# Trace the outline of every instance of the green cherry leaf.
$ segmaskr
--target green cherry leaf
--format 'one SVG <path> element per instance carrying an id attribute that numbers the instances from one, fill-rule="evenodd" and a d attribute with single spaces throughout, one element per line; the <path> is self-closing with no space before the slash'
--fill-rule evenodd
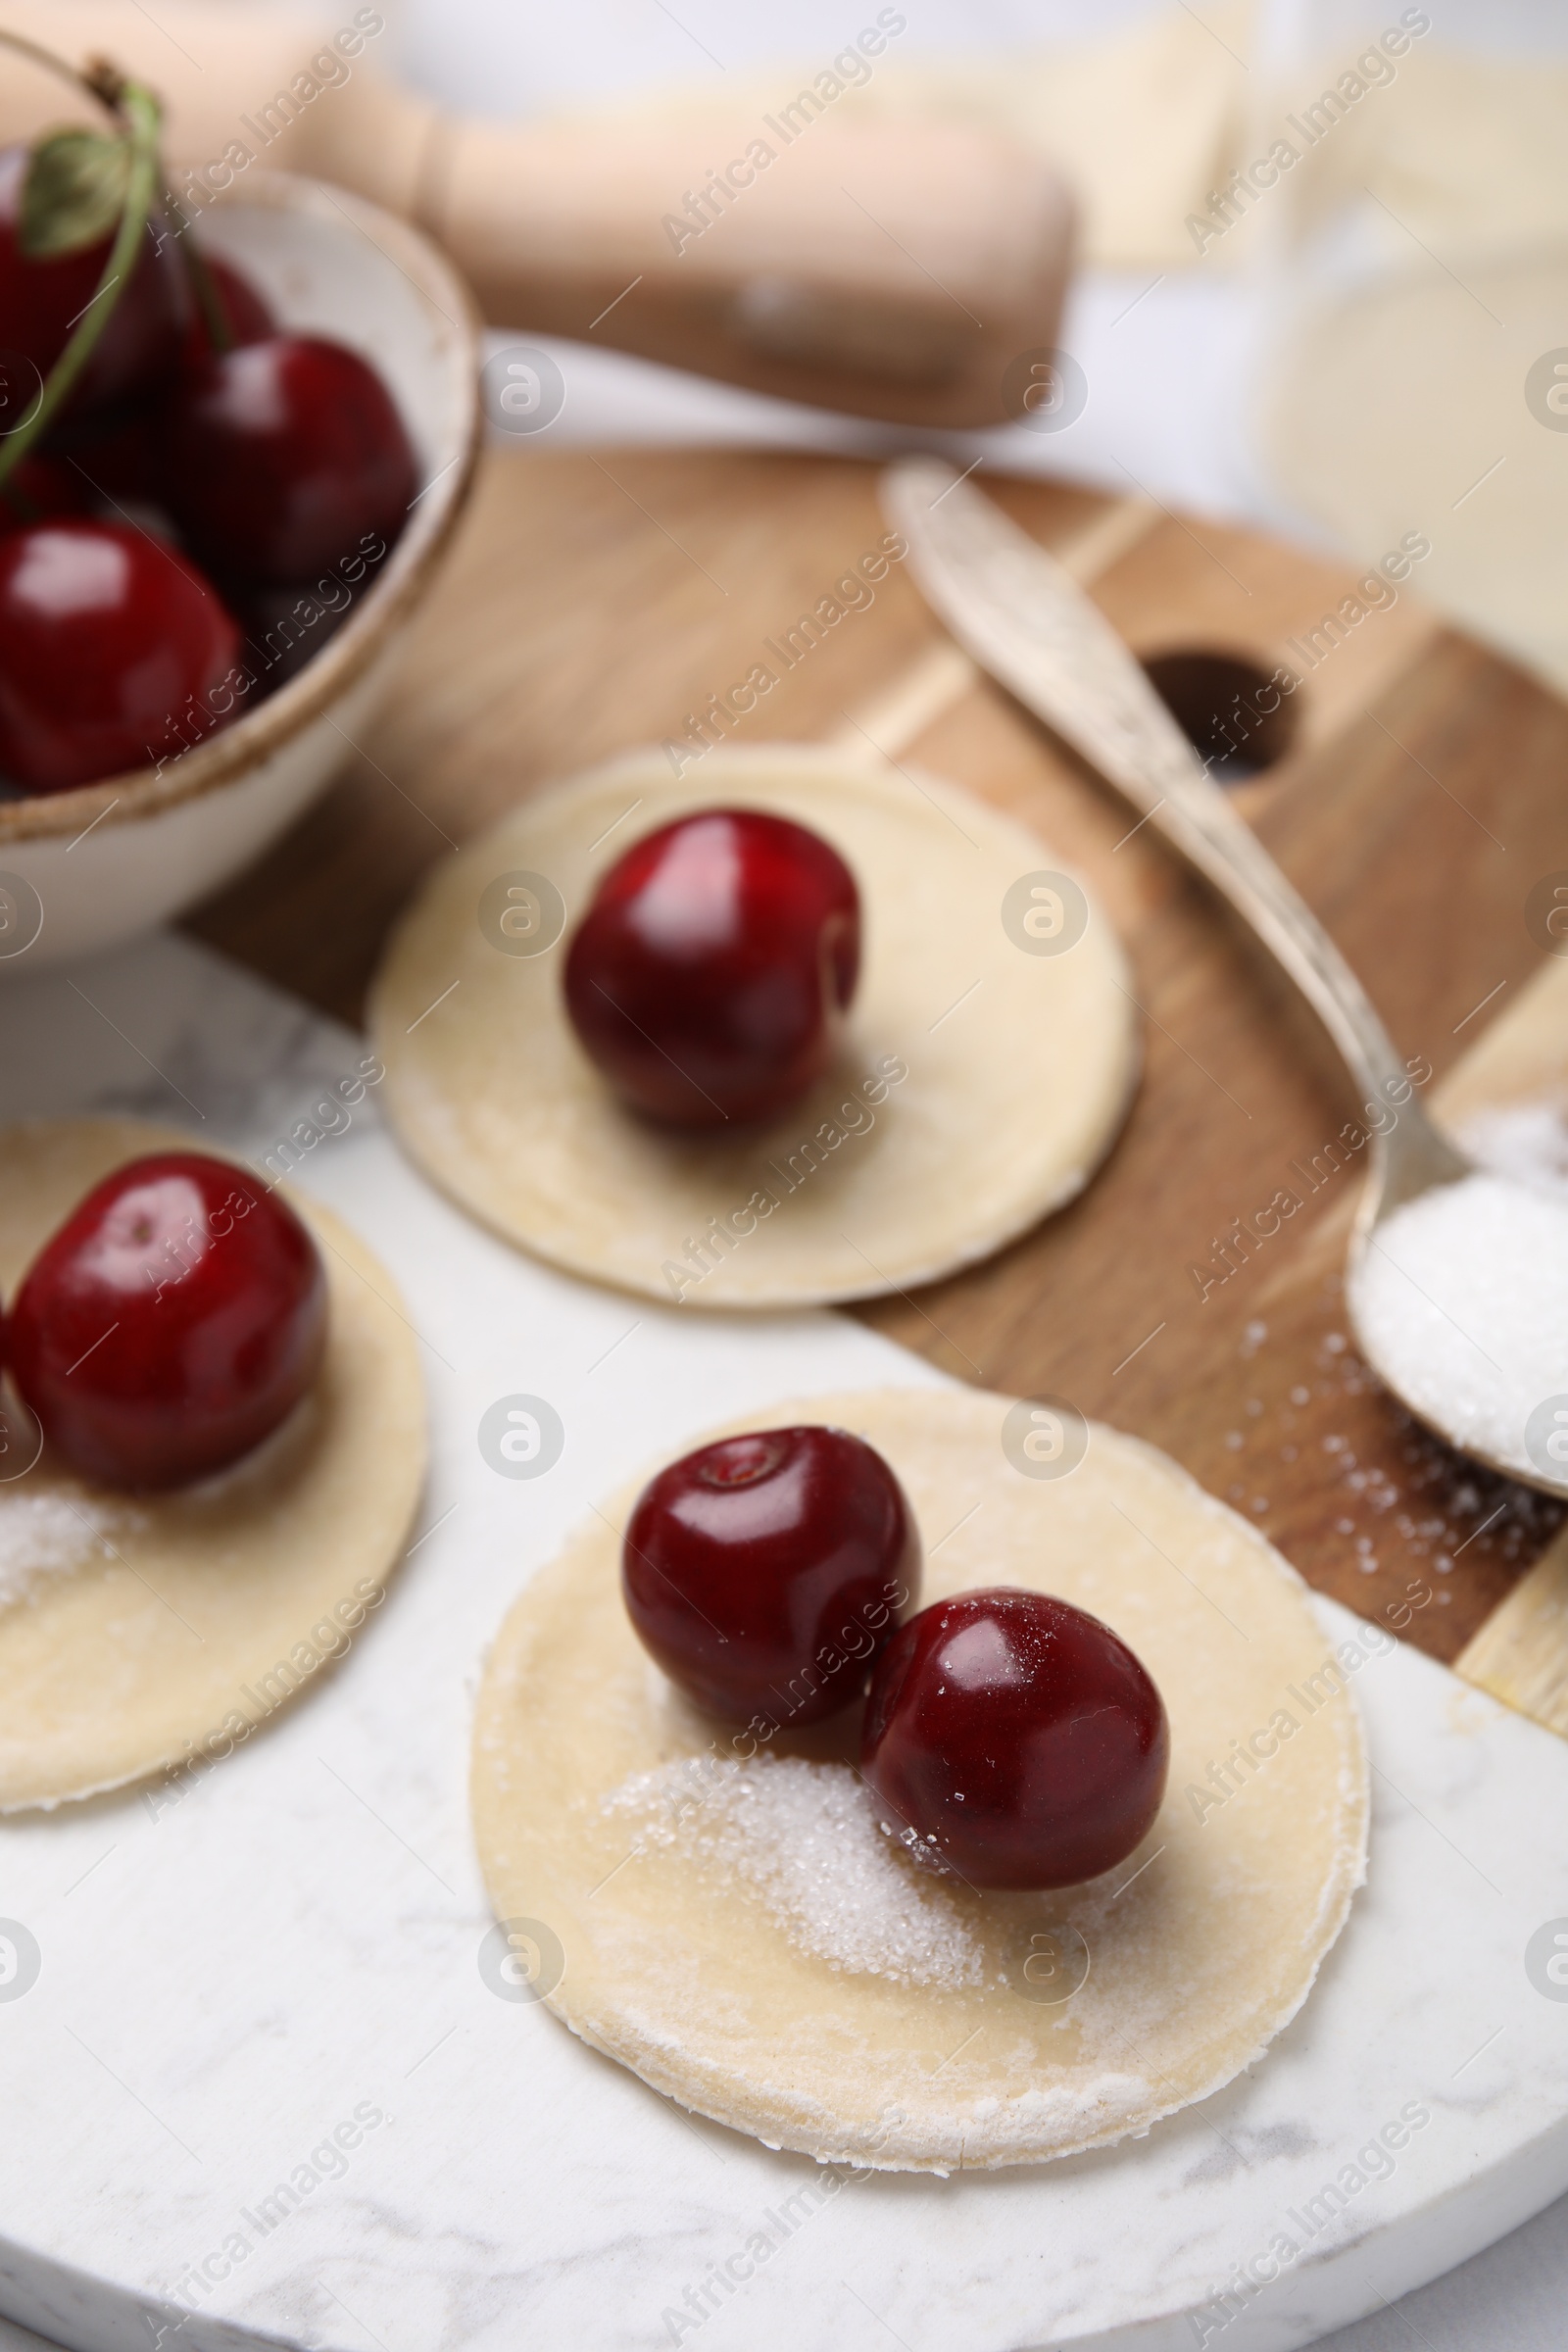
<path id="1" fill-rule="evenodd" d="M 56 258 L 97 244 L 113 233 L 124 207 L 131 152 L 125 139 L 87 130 L 67 129 L 44 136 L 32 150 L 22 194 L 19 220 L 19 246 L 24 255 L 36 261 Z"/>

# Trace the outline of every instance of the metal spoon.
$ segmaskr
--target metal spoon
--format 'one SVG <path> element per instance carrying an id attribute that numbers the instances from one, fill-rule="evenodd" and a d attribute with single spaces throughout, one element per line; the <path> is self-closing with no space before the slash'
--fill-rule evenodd
<path id="1" fill-rule="evenodd" d="M 1398 1105 L 1396 1123 L 1371 1135 L 1370 1162 L 1349 1244 L 1348 1297 L 1360 1352 L 1392 1391 L 1444 1439 L 1507 1478 L 1568 1495 L 1568 1481 L 1488 1454 L 1407 1396 L 1354 1314 L 1354 1279 L 1379 1227 L 1415 1197 L 1478 1172 L 1476 1164 L 1434 1125 L 1411 1093 L 1409 1075 L 1355 973 L 1220 788 L 1214 784 L 1129 649 L 1065 569 L 944 462 L 924 457 L 899 461 L 883 473 L 880 496 L 888 518 L 908 543 L 910 568 L 927 601 L 961 646 L 1161 831 L 1227 899 L 1296 983 L 1327 1028 L 1365 1102 Z"/>

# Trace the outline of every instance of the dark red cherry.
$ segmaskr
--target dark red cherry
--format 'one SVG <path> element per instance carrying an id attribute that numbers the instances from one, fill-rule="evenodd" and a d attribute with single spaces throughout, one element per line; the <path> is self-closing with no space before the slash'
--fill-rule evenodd
<path id="1" fill-rule="evenodd" d="M 201 256 L 227 326 L 229 342 L 235 346 L 249 346 L 277 334 L 277 322 L 270 308 L 252 283 L 237 268 L 214 255 Z M 210 357 L 216 350 L 202 306 L 192 289 L 190 315 L 181 350 L 181 367 L 189 370 Z"/>
<path id="2" fill-rule="evenodd" d="M 73 252 L 42 260 L 24 255 L 18 242 L 19 213 L 30 151 L 25 145 L 0 149 L 0 355 L 31 364 L 7 390 L 7 404 L 36 398 L 37 378 L 47 375 L 99 285 L 113 241 L 112 236 Z M 187 313 L 183 276 L 160 217 L 148 225 L 140 258 L 62 413 L 73 417 L 134 398 L 152 389 L 174 366 Z M 24 420 L 25 407 L 4 419 L 8 427 Z"/>
<path id="3" fill-rule="evenodd" d="M 315 580 L 283 586 L 235 583 L 231 606 L 244 635 L 244 662 L 255 683 L 250 690 L 251 706 L 284 685 L 315 658 L 349 619 L 373 583 L 381 561 L 355 558 L 345 568 Z"/>
<path id="4" fill-rule="evenodd" d="M 36 793 L 65 789 L 172 757 L 226 721 L 238 706 L 231 692 L 221 712 L 209 701 L 236 662 L 239 632 L 214 587 L 187 561 L 146 532 L 115 523 L 68 518 L 0 535 L 0 772 Z"/>
<path id="5" fill-rule="evenodd" d="M 1025 1590 L 999 1588 L 964 1593 L 927 1608 L 902 1628 L 881 1655 L 868 1695 L 860 1751 L 863 1774 L 901 1830 L 978 1887 L 1025 1889 L 1062 1886 L 1096 1877 L 1126 1859 L 1152 1826 L 1163 1795 L 1168 1763 L 1168 1729 L 1160 1694 L 1137 1656 L 1103 1623 L 1064 1600 Z"/>
<path id="6" fill-rule="evenodd" d="M 66 459 L 35 449 L 27 453 L 0 485 L 0 532 L 42 520 L 80 514 L 90 506 L 91 492 L 80 474 Z"/>
<path id="7" fill-rule="evenodd" d="M 322 1359 L 328 1311 L 325 1279 L 317 1246 L 295 1213 L 246 1170 L 201 1153 L 170 1152 L 143 1157 L 119 1168 L 86 1196 L 32 1261 L 7 1319 L 10 1374 L 58 1455 L 85 1478 L 114 1487 L 154 1490 L 178 1486 L 219 1471 L 239 1459 L 277 1428 L 313 1384 Z"/>
<path id="8" fill-rule="evenodd" d="M 373 555 L 398 537 L 419 484 L 415 455 L 396 407 L 377 373 L 344 345 L 317 337 L 278 335 L 207 358 L 181 382 L 165 417 L 161 477 L 163 501 L 199 556 L 217 572 L 276 583 L 309 579 L 352 555 Z"/>
<path id="9" fill-rule="evenodd" d="M 917 1595 L 920 1568 L 919 1534 L 898 1479 L 874 1448 L 843 1430 L 804 1425 L 720 1441 L 672 1462 L 644 1488 L 627 1525 L 622 1553 L 623 1593 L 632 1624 L 658 1664 L 700 1707 L 720 1717 L 789 1729 L 816 1723 L 858 1695 L 870 1662 Z"/>
<path id="10" fill-rule="evenodd" d="M 102 416 L 68 421 L 45 436 L 43 447 L 52 460 L 57 459 L 79 482 L 90 506 L 101 510 L 157 504 L 156 457 L 159 405 L 157 398 L 118 408 Z"/>
<path id="11" fill-rule="evenodd" d="M 834 848 L 804 825 L 754 809 L 715 808 L 674 821 L 634 844 L 605 874 L 571 943 L 564 974 L 566 1008 L 583 1050 L 631 1106 L 659 1120 L 697 1129 L 775 1114 L 806 1091 L 833 1060 L 859 972 L 859 900 L 854 877 Z"/>

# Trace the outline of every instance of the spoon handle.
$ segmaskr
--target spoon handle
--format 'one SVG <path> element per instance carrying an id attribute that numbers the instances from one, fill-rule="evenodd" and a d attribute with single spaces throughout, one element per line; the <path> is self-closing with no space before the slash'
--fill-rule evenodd
<path id="1" fill-rule="evenodd" d="M 1402 1101 L 1406 1143 L 1428 1166 L 1449 1152 L 1409 1097 L 1409 1075 L 1354 971 L 1219 787 L 1208 779 L 1191 747 L 1124 642 L 1067 572 L 995 506 L 941 461 L 920 457 L 895 463 L 882 476 L 882 500 L 889 518 L 908 542 L 910 565 L 923 594 L 966 651 L 1124 796 L 1216 886 L 1273 954 L 1318 1013 L 1368 1104 Z"/>

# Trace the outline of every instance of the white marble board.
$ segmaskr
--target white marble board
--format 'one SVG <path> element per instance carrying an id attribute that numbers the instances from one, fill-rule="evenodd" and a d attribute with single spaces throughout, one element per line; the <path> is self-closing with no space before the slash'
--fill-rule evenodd
<path id="1" fill-rule="evenodd" d="M 80 2352 L 285 2343 L 336 2352 L 514 2352 L 517 2345 L 632 2352 L 700 2341 L 711 2352 L 1037 2352 L 1048 2345 L 1286 2351 L 1435 2276 L 1545 2205 L 1568 2183 L 1568 2002 L 1543 1996 L 1525 1972 L 1530 1937 L 1568 1909 L 1568 1747 L 1408 1649 L 1371 1659 L 1356 1679 L 1377 1777 L 1371 1878 L 1308 2005 L 1264 2062 L 1221 2096 L 1115 2151 L 1007 2175 L 853 2180 L 830 2194 L 818 2168 L 690 2118 L 574 2040 L 543 2008 L 495 1998 L 477 1966 L 488 1922 L 465 1803 L 468 1715 L 483 1649 L 510 1599 L 598 1494 L 709 1422 L 809 1389 L 938 1381 L 930 1367 L 833 1314 L 704 1321 L 575 1284 L 514 1253 L 462 1219 L 401 1159 L 374 1116 L 373 1099 L 306 1160 L 302 1180 L 359 1227 L 402 1283 L 428 1377 L 435 1458 L 417 1542 L 382 1609 L 337 1673 L 177 1800 L 139 1791 L 0 1826 L 0 1912 L 36 1939 L 41 1968 L 24 1997 L 0 1998 L 0 2312 Z M 138 1110 L 260 1155 L 361 1052 L 353 1038 L 189 945 L 168 938 L 0 994 L 0 1106 L 4 1113 Z M 535 1482 L 495 1476 L 475 1443 L 484 1407 L 519 1392 L 548 1396 L 567 1431 L 561 1461 Z M 1428 2114 L 1385 2172 L 1355 2155 L 1407 2106 Z M 265 2229 L 261 2203 L 305 2169 L 296 2205 Z M 774 2249 L 741 2279 L 759 2230 Z M 1323 1603 L 1335 1639 L 1355 1621 Z"/>

